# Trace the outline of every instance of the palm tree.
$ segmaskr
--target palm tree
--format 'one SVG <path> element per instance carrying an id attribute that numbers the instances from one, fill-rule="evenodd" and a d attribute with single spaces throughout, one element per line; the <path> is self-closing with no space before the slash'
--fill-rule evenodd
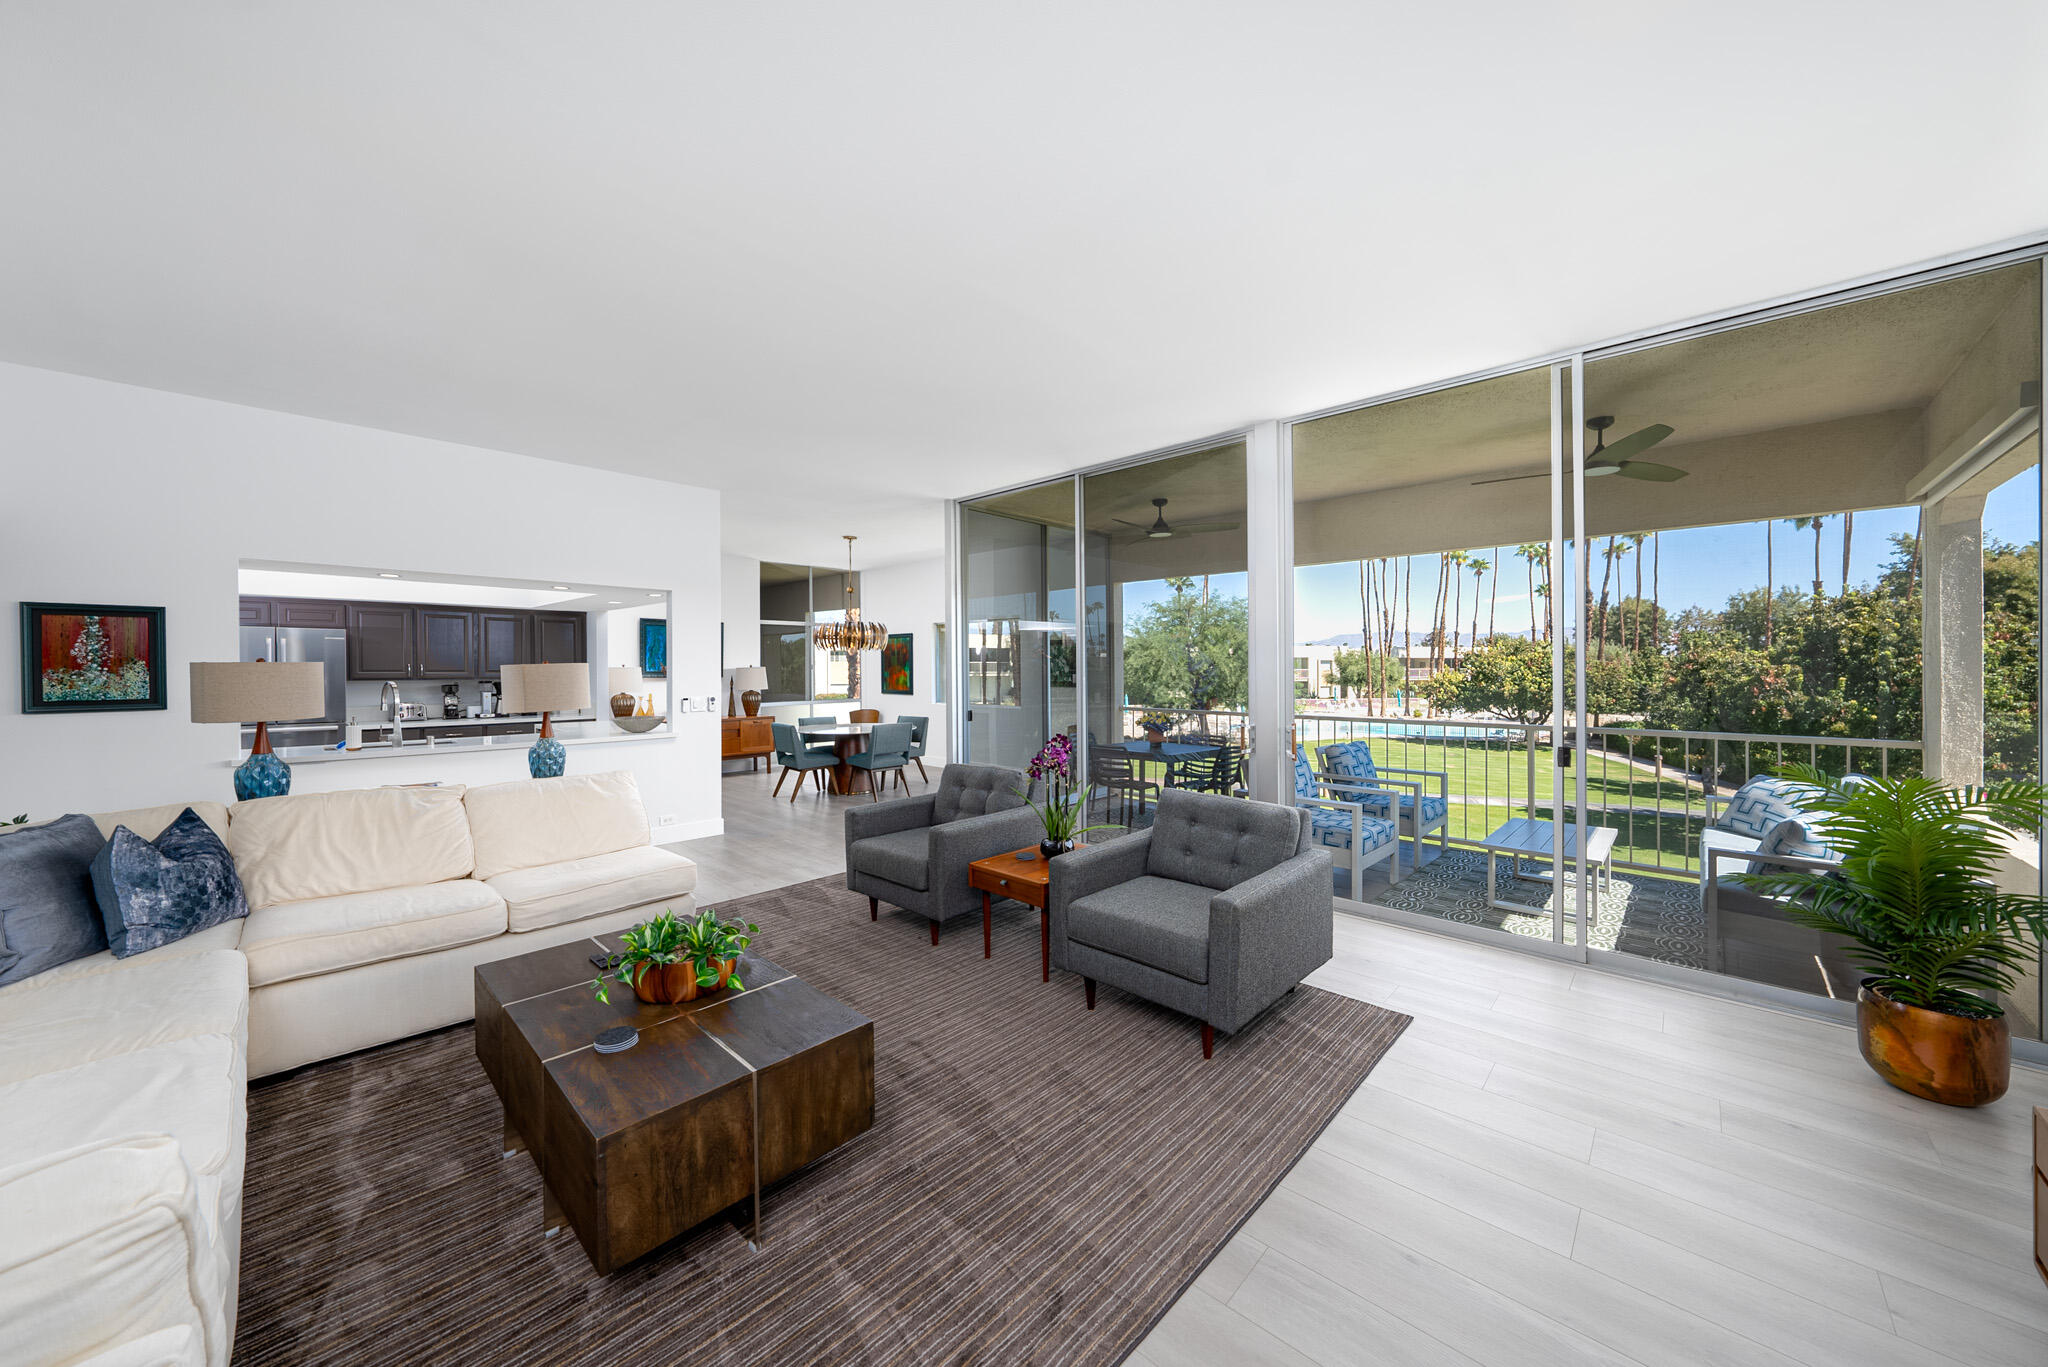
<path id="1" fill-rule="evenodd" d="M 1469 561 L 1469 567 L 1475 576 L 1475 591 L 1474 614 L 1472 621 L 1471 643 L 1476 647 L 1479 640 L 1479 635 L 1477 630 L 1479 618 L 1479 587 L 1492 567 L 1491 562 L 1485 557 L 1472 556 Z"/>
<path id="2" fill-rule="evenodd" d="M 1488 640 L 1491 641 L 1495 634 L 1499 576 L 1496 572 L 1492 583 L 1489 599 L 1488 624 Z M 1500 558 L 1500 547 L 1494 547 L 1493 562 L 1497 563 Z"/>
<path id="3" fill-rule="evenodd" d="M 1540 639 L 1540 630 L 1537 615 L 1538 600 L 1536 591 L 1535 570 L 1537 560 L 1546 554 L 1547 548 L 1543 543 L 1520 543 L 1516 549 L 1516 556 L 1524 560 L 1529 598 L 1530 624 L 1530 639 L 1534 641 Z"/>
<path id="4" fill-rule="evenodd" d="M 1661 533 L 1652 533 L 1652 609 L 1653 651 L 1661 651 L 1662 620 L 1660 598 L 1661 556 Z"/>
<path id="5" fill-rule="evenodd" d="M 1769 649 L 1773 642 L 1774 559 L 1773 532 L 1774 522 L 1770 519 L 1765 519 L 1766 531 L 1767 568 L 1764 601 L 1765 649 Z"/>
<path id="6" fill-rule="evenodd" d="M 1626 554 L 1625 550 L 1617 552 L 1615 536 L 1610 535 L 1602 554 L 1605 563 L 1599 601 L 1596 634 L 1596 658 L 1604 659 L 1610 586 L 1615 560 L 1618 554 Z"/>
<path id="7" fill-rule="evenodd" d="M 1458 659 L 1460 636 L 1459 626 L 1462 616 L 1462 590 L 1463 570 L 1470 564 L 1470 557 L 1466 551 L 1450 551 L 1446 556 L 1449 572 L 1454 580 L 1455 596 L 1449 621 L 1450 636 L 1448 646 L 1451 664 L 1455 667 Z"/>
<path id="8" fill-rule="evenodd" d="M 1848 576 L 1850 572 L 1851 543 L 1853 535 L 1853 510 L 1844 514 L 1844 525 L 1842 547 L 1841 576 L 1841 593 L 1846 594 Z"/>
<path id="9" fill-rule="evenodd" d="M 1638 653 L 1641 647 L 1642 605 L 1642 547 L 1648 536 L 1643 533 L 1630 533 L 1628 538 L 1634 553 L 1635 591 L 1635 630 L 1630 646 L 1631 653 Z"/>
<path id="10" fill-rule="evenodd" d="M 1813 579 L 1814 597 L 1817 604 L 1824 596 L 1824 586 L 1821 569 L 1821 553 L 1822 527 L 1826 519 L 1823 515 L 1790 518 L 1789 520 L 1796 530 L 1811 530 L 1814 535 L 1814 572 Z"/>

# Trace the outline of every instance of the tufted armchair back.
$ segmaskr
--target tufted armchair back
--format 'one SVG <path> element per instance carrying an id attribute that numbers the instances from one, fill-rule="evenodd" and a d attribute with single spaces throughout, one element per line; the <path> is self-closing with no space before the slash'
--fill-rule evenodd
<path id="1" fill-rule="evenodd" d="M 1023 771 L 1000 766 L 954 763 L 944 769 L 934 801 L 933 822 L 937 824 L 1026 806 L 1026 799 L 1018 795 L 1029 790 L 1030 782 Z"/>
<path id="2" fill-rule="evenodd" d="M 1278 865 L 1309 848 L 1307 813 L 1301 809 L 1169 788 L 1160 795 L 1150 839 L 1145 872 L 1150 875 L 1220 890 L 1227 890 Z"/>

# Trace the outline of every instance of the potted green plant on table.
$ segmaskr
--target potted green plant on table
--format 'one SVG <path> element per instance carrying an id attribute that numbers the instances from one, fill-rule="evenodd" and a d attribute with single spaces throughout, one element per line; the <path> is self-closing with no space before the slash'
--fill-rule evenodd
<path id="1" fill-rule="evenodd" d="M 1921 777 L 1833 779 L 1810 765 L 1792 763 L 1778 772 L 1803 786 L 1797 804 L 1813 818 L 1811 834 L 1833 849 L 1839 869 L 1786 868 L 1742 876 L 1752 890 L 1783 899 L 1788 918 L 1851 940 L 1853 960 L 1869 972 L 1858 993 L 1859 1044 L 1864 1058 L 1885 1081 L 1919 1097 L 1957 1106 L 1984 1105 L 2004 1095 L 2010 1079 L 2010 1027 L 1997 1000 L 2035 960 L 2048 930 L 2048 902 L 2036 894 L 2002 891 L 1993 880 L 2010 836 L 2033 837 L 2041 825 L 2048 788 L 2022 780 L 1959 789 Z"/>
<path id="2" fill-rule="evenodd" d="M 1042 803 L 1032 802 L 1029 791 L 1019 793 L 1040 819 L 1045 832 L 1039 846 L 1040 855 L 1048 860 L 1074 848 L 1078 836 L 1093 830 L 1112 829 L 1108 825 L 1082 826 L 1092 788 L 1084 785 L 1077 793 L 1071 789 L 1078 770 L 1072 737 L 1061 733 L 1048 741 L 1028 767 L 1030 778 L 1044 782 L 1046 795 Z"/>
<path id="3" fill-rule="evenodd" d="M 666 910 L 644 923 L 622 933 L 611 967 L 591 984 L 598 1001 L 609 1002 L 609 984 L 614 981 L 630 986 L 639 1000 L 653 1005 L 692 1001 L 702 988 L 744 987 L 735 975 L 736 964 L 759 927 L 721 922 L 714 911 L 707 909 L 686 920 Z"/>

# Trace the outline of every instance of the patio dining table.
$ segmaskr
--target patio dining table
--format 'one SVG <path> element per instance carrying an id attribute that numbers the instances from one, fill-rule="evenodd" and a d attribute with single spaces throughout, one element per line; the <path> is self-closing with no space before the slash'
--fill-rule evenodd
<path id="1" fill-rule="evenodd" d="M 849 762 L 852 755 L 865 751 L 869 736 L 874 728 L 874 723 L 841 723 L 832 725 L 814 725 L 797 727 L 799 738 L 805 740 L 828 740 L 832 743 L 836 760 L 833 770 L 833 791 L 841 796 L 852 793 L 855 769 Z"/>

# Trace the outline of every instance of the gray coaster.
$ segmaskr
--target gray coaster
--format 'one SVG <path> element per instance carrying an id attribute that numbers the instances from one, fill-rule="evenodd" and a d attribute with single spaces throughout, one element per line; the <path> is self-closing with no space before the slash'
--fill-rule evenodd
<path id="1" fill-rule="evenodd" d="M 631 1027 L 619 1026 L 604 1030 L 595 1039 L 592 1046 L 596 1053 L 607 1054 L 622 1052 L 634 1046 L 638 1041 L 638 1031 Z"/>

